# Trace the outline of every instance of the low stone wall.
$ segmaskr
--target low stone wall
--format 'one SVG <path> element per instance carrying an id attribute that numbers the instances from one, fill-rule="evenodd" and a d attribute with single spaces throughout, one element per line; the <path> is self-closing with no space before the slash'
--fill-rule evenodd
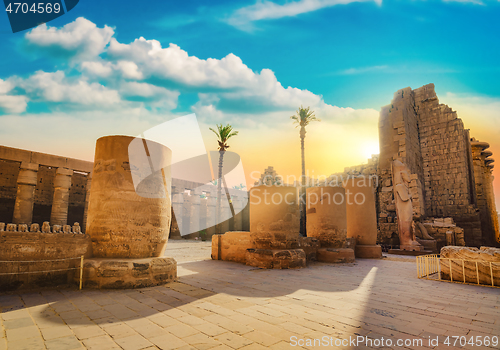
<path id="1" fill-rule="evenodd" d="M 469 247 L 447 246 L 442 248 L 440 258 L 441 278 L 445 280 L 450 280 L 470 283 L 477 284 L 479 274 L 479 284 L 492 286 L 492 274 L 493 280 L 495 286 L 500 286 L 500 248 L 484 247 L 479 248 Z M 464 277 L 465 270 L 465 279 Z"/>
<path id="2" fill-rule="evenodd" d="M 85 234 L 18 231 L 19 227 L 9 226 L 11 231 L 0 231 L 0 290 L 4 291 L 40 287 L 46 287 L 66 284 L 70 281 L 77 270 L 67 270 L 80 267 L 80 256 L 91 257 L 91 241 L 89 236 Z"/>

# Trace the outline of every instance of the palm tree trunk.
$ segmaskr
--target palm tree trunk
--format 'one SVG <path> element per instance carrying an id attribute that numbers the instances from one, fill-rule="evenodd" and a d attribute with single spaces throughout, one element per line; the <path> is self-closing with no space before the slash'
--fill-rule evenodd
<path id="1" fill-rule="evenodd" d="M 220 222 L 219 224 L 220 219 L 221 209 L 221 192 L 222 180 L 221 182 L 222 177 L 223 163 L 223 158 L 225 151 L 221 150 L 220 152 L 219 150 L 219 166 L 218 170 L 217 189 L 217 198 L 216 219 L 216 232 L 217 234 L 221 234 L 220 229 Z"/>
<path id="2" fill-rule="evenodd" d="M 301 145 L 302 176 L 301 181 L 300 202 L 299 200 L 300 206 L 300 235 L 306 238 L 306 202 L 305 204 L 306 196 L 306 190 L 305 167 L 305 147 L 304 143 L 306 131 L 305 132 L 305 127 L 302 126 L 300 131 Z"/>

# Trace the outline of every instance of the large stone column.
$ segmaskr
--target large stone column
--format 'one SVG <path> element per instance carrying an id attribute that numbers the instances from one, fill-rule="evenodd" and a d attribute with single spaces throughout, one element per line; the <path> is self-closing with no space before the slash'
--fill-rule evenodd
<path id="1" fill-rule="evenodd" d="M 174 187 L 172 187 L 173 194 L 172 197 L 172 205 L 176 223 L 179 231 L 179 237 L 181 237 L 183 233 L 183 202 L 184 204 L 183 196 L 184 188 Z"/>
<path id="2" fill-rule="evenodd" d="M 225 194 L 221 203 L 221 220 L 226 219 L 221 224 L 221 234 L 223 234 L 231 230 L 230 227 L 230 220 L 232 215 L 229 203 L 227 200 Z"/>
<path id="3" fill-rule="evenodd" d="M 352 178 L 348 180 L 345 186 L 346 192 L 347 216 L 347 238 L 356 238 L 355 254 L 357 258 L 382 258 L 382 250 L 380 246 L 376 245 L 377 237 L 377 223 L 375 199 L 373 184 L 373 179 L 367 176 L 363 176 L 356 178 Z"/>
<path id="4" fill-rule="evenodd" d="M 215 234 L 216 216 L 216 192 L 214 191 L 209 191 L 211 192 L 207 192 L 207 211 L 206 216 L 207 236 L 209 237 L 213 236 Z"/>
<path id="5" fill-rule="evenodd" d="M 92 173 L 87 174 L 86 193 L 85 200 L 84 215 L 83 220 L 82 227 L 85 233 L 87 232 L 87 221 L 88 209 L 90 198 L 90 193 L 92 178 Z"/>
<path id="6" fill-rule="evenodd" d="M 171 229 L 169 235 L 169 239 L 181 239 L 182 225 L 182 212 L 183 200 L 182 196 L 179 192 L 179 186 L 172 186 L 171 190 L 172 192 L 172 215 L 173 213 L 172 220 Z M 176 217 L 180 217 L 181 219 L 179 222 Z"/>
<path id="7" fill-rule="evenodd" d="M 355 253 L 353 249 L 347 247 L 347 220 L 345 190 L 343 187 L 325 186 L 319 187 L 311 187 L 306 190 L 307 205 L 307 209 L 306 213 L 307 217 L 307 239 L 317 238 L 321 247 L 316 252 L 316 257 L 319 262 L 340 263 L 354 262 L 355 258 Z"/>
<path id="8" fill-rule="evenodd" d="M 207 209 L 207 201 L 206 197 L 204 198 L 200 198 L 200 207 L 199 211 L 200 227 L 199 229 L 201 233 L 202 230 L 205 230 L 205 233 L 207 233 L 206 229 L 207 229 L 206 223 Z"/>
<path id="9" fill-rule="evenodd" d="M 201 191 L 197 189 L 193 189 L 190 193 L 190 205 L 191 203 L 190 212 L 190 218 L 189 216 L 190 224 L 190 230 L 191 234 L 189 236 L 190 239 L 193 239 L 199 236 L 198 232 L 200 229 L 200 205 L 201 197 L 200 199 Z"/>
<path id="10" fill-rule="evenodd" d="M 188 239 L 192 239 L 191 232 L 192 234 L 191 227 L 190 217 L 191 211 L 191 198 L 190 193 L 186 192 L 182 192 L 183 200 L 183 215 L 182 219 L 183 223 L 183 238 Z"/>
<path id="11" fill-rule="evenodd" d="M 21 165 L 17 181 L 17 192 L 13 216 L 13 224 L 26 224 L 28 225 L 32 223 L 34 196 L 35 189 L 37 182 L 37 174 L 39 165 L 32 163 L 22 162 Z"/>
<path id="12" fill-rule="evenodd" d="M 50 221 L 50 225 L 66 225 L 67 223 L 68 210 L 69 200 L 69 190 L 71 186 L 71 178 L 73 174 L 73 170 L 65 168 L 57 168 L 54 183 L 54 193 Z"/>
<path id="13" fill-rule="evenodd" d="M 88 216 L 88 233 L 91 237 L 94 257 L 103 258 L 139 258 L 162 257 L 167 243 L 171 220 L 171 205 L 169 189 L 170 175 L 167 170 L 171 160 L 171 151 L 167 147 L 151 141 L 125 136 L 108 136 L 97 139 Z M 129 152 L 129 146 L 132 142 L 132 148 Z M 139 184 L 133 184 L 141 179 Z"/>
<path id="14" fill-rule="evenodd" d="M 299 233 L 299 220 L 297 190 L 296 187 L 288 186 L 272 186 L 262 185 L 253 187 L 250 191 L 250 232 L 266 232 L 270 230 L 280 230 L 295 233 Z"/>
<path id="15" fill-rule="evenodd" d="M 343 248 L 346 242 L 347 234 L 347 217 L 346 210 L 345 189 L 341 187 L 312 187 L 307 189 L 307 237 L 316 237 L 320 242 L 322 248 Z"/>
<path id="16" fill-rule="evenodd" d="M 234 197 L 232 201 L 234 210 L 235 211 L 234 222 L 234 231 L 242 231 L 243 229 L 242 222 L 243 224 L 243 215 L 241 211 L 242 211 L 243 207 L 243 201 L 242 199 L 238 197 Z"/>

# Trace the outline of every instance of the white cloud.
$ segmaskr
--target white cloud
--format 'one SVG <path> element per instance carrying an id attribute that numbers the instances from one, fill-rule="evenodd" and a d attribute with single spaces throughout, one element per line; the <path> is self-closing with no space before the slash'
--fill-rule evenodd
<path id="1" fill-rule="evenodd" d="M 14 84 L 12 83 L 13 82 L 7 81 L 0 79 L 0 94 L 5 94 L 12 90 L 14 88 Z"/>
<path id="2" fill-rule="evenodd" d="M 94 107 L 102 107 L 116 104 L 120 101 L 120 97 L 117 91 L 109 89 L 101 84 L 95 82 L 89 83 L 81 76 L 75 79 L 68 78 L 63 71 L 58 71 L 51 73 L 38 71 L 27 79 L 19 81 L 19 86 L 26 90 L 27 94 L 41 101 L 76 104 L 81 105 L 88 105 Z"/>
<path id="3" fill-rule="evenodd" d="M 282 108 L 294 108 L 299 104 L 316 105 L 321 101 L 321 96 L 316 95 L 309 91 L 290 87 L 284 88 L 270 69 L 263 69 L 260 73 L 254 72 L 236 55 L 230 54 L 221 59 L 209 58 L 205 60 L 192 56 L 175 44 L 171 44 L 164 49 L 158 41 L 140 38 L 129 44 L 121 44 L 113 38 L 107 51 L 108 56 L 121 62 L 125 61 L 135 65 L 131 68 L 128 78 L 135 76 L 139 79 L 143 77 L 144 79 L 153 78 L 177 83 L 180 87 L 205 89 L 211 88 L 213 92 L 201 94 L 200 97 L 206 99 L 246 100 L 262 106 Z M 119 64 L 112 64 L 104 67 L 111 67 L 117 71 Z M 94 71 L 100 71 L 106 70 L 100 66 Z"/>
<path id="4" fill-rule="evenodd" d="M 104 61 L 100 60 L 102 61 L 86 61 L 81 63 L 80 66 L 81 70 L 86 72 L 87 73 L 92 76 L 101 77 L 109 77 L 113 72 L 113 66 L 110 62 Z"/>
<path id="5" fill-rule="evenodd" d="M 28 99 L 26 96 L 16 95 L 0 95 L 0 109 L 7 113 L 21 113 L 25 111 L 27 107 L 27 103 Z"/>
<path id="6" fill-rule="evenodd" d="M 205 87 L 228 88 L 243 87 L 246 82 L 256 77 L 253 71 L 243 64 L 240 58 L 232 54 L 228 55 L 220 60 L 211 58 L 204 60 L 191 56 L 175 44 L 170 44 L 168 48 L 163 48 L 158 40 L 147 40 L 142 37 L 129 44 L 119 43 L 116 39 L 112 39 L 107 53 L 113 59 L 134 62 L 138 67 L 138 71 L 145 77 L 154 77 L 177 82 L 186 85 L 194 87 L 207 86 Z"/>
<path id="7" fill-rule="evenodd" d="M 253 5 L 241 8 L 234 12 L 227 20 L 228 23 L 238 28 L 246 30 L 252 29 L 252 22 L 261 20 L 272 19 L 277 19 L 285 17 L 293 17 L 305 13 L 320 10 L 320 9 L 339 5 L 343 5 L 355 2 L 366 2 L 364 1 L 374 2 L 381 6 L 383 0 L 302 0 L 287 2 L 283 4 L 278 4 L 274 2 L 265 0 L 263 1 L 259 0 Z"/>
<path id="8" fill-rule="evenodd" d="M 85 61 L 80 64 L 80 70 L 85 72 L 92 76 L 104 78 L 107 78 L 114 74 L 122 78 L 128 79 L 141 80 L 145 77 L 143 75 L 139 70 L 138 66 L 133 62 L 124 60 L 114 63 L 100 59 L 93 61 Z"/>
<path id="9" fill-rule="evenodd" d="M 122 76 L 127 79 L 135 79 L 139 80 L 143 79 L 143 74 L 138 70 L 138 66 L 133 62 L 129 61 L 118 61 L 116 65 L 116 69 L 121 72 Z"/>
<path id="10" fill-rule="evenodd" d="M 98 28 L 93 22 L 81 17 L 72 22 L 67 24 L 61 28 L 49 27 L 45 24 L 40 25 L 29 32 L 25 35 L 26 40 L 31 44 L 35 46 L 57 50 L 69 55 L 81 58 L 92 58 L 102 53 L 114 34 L 114 29 L 105 25 L 104 28 Z"/>
<path id="11" fill-rule="evenodd" d="M 146 83 L 132 82 L 124 82 L 120 88 L 120 93 L 124 96 L 129 98 L 134 97 L 138 97 L 147 99 L 151 100 L 152 106 L 159 108 L 171 110 L 177 107 L 178 98 L 180 94 L 178 91 L 174 91 L 161 87 Z"/>
<path id="12" fill-rule="evenodd" d="M 0 110 L 6 113 L 21 113 L 25 111 L 27 107 L 28 97 L 21 95 L 6 95 L 16 86 L 11 81 L 7 81 L 0 79 Z"/>
<path id="13" fill-rule="evenodd" d="M 91 54 L 75 56 L 76 71 L 70 67 L 66 71 L 38 72 L 26 79 L 17 79 L 19 86 L 24 89 L 31 100 L 83 106 L 87 109 L 115 108 L 126 106 L 143 106 L 152 110 L 171 110 L 177 107 L 179 95 L 185 92 L 198 92 L 198 99 L 190 109 L 205 119 L 217 121 L 234 120 L 249 127 L 281 118 L 288 119 L 300 105 L 309 106 L 322 118 L 345 124 L 364 118 L 371 118 L 373 110 L 357 110 L 328 105 L 321 96 L 307 90 L 282 85 L 272 70 L 266 68 L 257 73 L 243 63 L 239 57 L 231 53 L 220 59 L 214 58 L 202 59 L 192 56 L 175 44 L 163 48 L 159 41 L 140 38 L 128 44 L 121 43 L 112 37 L 114 32 L 110 27 L 99 28 L 93 23 L 83 18 L 78 19 L 62 28 L 52 28 L 45 26 L 29 33 L 26 38 L 32 42 L 36 36 L 38 45 L 53 45 L 77 52 L 84 52 L 91 43 L 97 43 Z M 311 9 L 315 6 L 329 6 L 350 2 L 346 0 L 313 2 L 302 0 L 288 5 L 300 5 Z M 81 35 L 89 32 L 90 39 Z M 253 119 L 250 124 L 244 119 Z M 100 53 L 106 53 L 101 58 Z"/>

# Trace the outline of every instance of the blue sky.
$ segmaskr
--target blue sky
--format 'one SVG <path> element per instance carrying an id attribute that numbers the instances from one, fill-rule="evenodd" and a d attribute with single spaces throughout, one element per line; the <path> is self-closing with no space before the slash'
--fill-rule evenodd
<path id="1" fill-rule="evenodd" d="M 355 2 L 345 5 L 326 6 L 317 10 L 299 14 L 295 16 L 261 20 L 233 25 L 228 24 L 237 11 L 253 5 L 255 1 L 190 1 L 174 2 L 152 1 L 144 2 L 107 0 L 102 2 L 82 0 L 74 10 L 48 24 L 59 27 L 82 16 L 99 26 L 108 25 L 116 28 L 115 36 L 119 42 L 129 43 L 139 36 L 159 40 L 164 46 L 174 42 L 191 55 L 204 59 L 211 57 L 221 58 L 232 52 L 255 72 L 265 68 L 272 69 L 283 86 L 291 86 L 309 90 L 324 97 L 325 102 L 340 106 L 358 108 L 376 108 L 387 101 L 395 90 L 407 86 L 418 86 L 434 81 L 438 92 L 473 93 L 490 96 L 500 96 L 498 57 L 500 53 L 498 37 L 500 33 L 500 3 L 496 1 L 484 1 L 482 5 L 474 1 L 383 1 L 380 5 L 373 1 Z M 10 34 L 5 13 L 0 20 L 0 31 L 3 39 L 0 43 L 0 51 L 10 54 L 2 58 L 0 77 L 28 74 L 37 69 L 53 70 L 53 61 L 27 54 L 19 47 L 25 33 Z"/>
<path id="2" fill-rule="evenodd" d="M 414 88 L 433 82 L 441 101 L 452 106 L 475 136 L 491 142 L 493 151 L 500 150 L 496 140 L 500 126 L 500 40 L 500 1 L 463 1 L 325 0 L 267 1 L 148 1 L 83 0 L 68 14 L 33 30 L 12 34 L 5 14 L 0 14 L 0 116 L 2 144 L 92 160 L 95 139 L 106 134 L 136 134 L 169 118 L 195 112 L 200 120 L 206 143 L 215 142 L 207 127 L 220 122 L 230 122 L 241 131 L 233 146 L 255 171 L 273 164 L 279 173 L 298 172 L 300 164 L 289 165 L 282 153 L 294 155 L 287 140 L 298 138 L 288 117 L 302 104 L 312 107 L 323 121 L 310 127 L 308 145 L 321 150 L 308 155 L 309 165 L 327 174 L 364 161 L 378 147 L 377 120 L 380 107 L 389 104 L 395 91 L 408 86 Z"/>

